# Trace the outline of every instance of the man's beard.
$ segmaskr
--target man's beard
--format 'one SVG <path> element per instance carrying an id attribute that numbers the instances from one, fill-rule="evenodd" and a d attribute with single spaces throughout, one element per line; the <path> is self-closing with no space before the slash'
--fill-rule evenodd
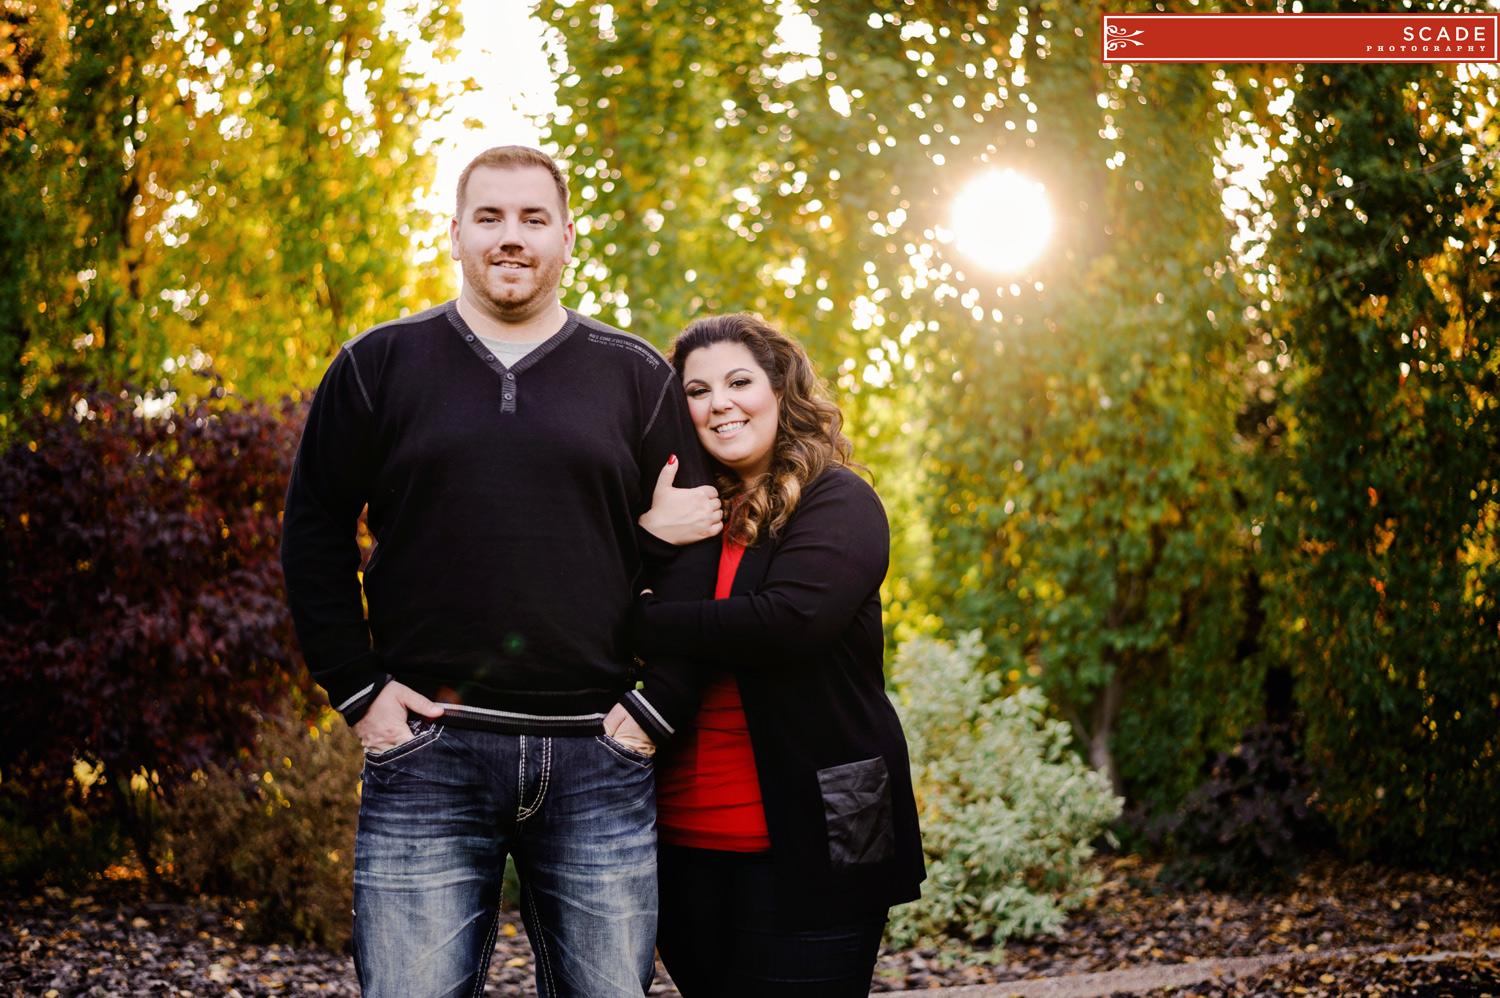
<path id="1" fill-rule="evenodd" d="M 528 258 L 523 261 L 529 265 L 533 280 L 529 289 L 523 292 L 516 286 L 501 285 L 499 295 L 492 287 L 492 270 L 484 258 L 465 256 L 461 262 L 465 281 L 498 315 L 509 317 L 526 317 L 558 287 L 563 264 L 561 259 Z"/>

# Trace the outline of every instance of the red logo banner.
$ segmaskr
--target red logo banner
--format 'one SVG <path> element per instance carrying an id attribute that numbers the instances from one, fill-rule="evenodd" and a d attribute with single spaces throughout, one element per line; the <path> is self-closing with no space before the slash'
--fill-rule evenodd
<path id="1" fill-rule="evenodd" d="M 1105 62 L 1328 63 L 1393 62 L 1500 62 L 1500 15 L 1362 14 L 1154 14 L 1103 14 L 1102 55 Z"/>

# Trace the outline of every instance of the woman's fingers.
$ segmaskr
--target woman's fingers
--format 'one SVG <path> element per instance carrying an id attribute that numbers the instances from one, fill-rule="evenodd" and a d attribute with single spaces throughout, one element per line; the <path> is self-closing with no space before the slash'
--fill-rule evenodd
<path id="1" fill-rule="evenodd" d="M 725 515 L 724 505 L 715 486 L 705 485 L 688 488 L 677 488 L 674 484 L 679 463 L 674 458 L 663 467 L 654 486 L 652 507 L 640 518 L 640 525 L 652 534 L 675 545 L 690 544 L 722 532 Z"/>
<path id="2" fill-rule="evenodd" d="M 659 473 L 658 479 L 653 491 L 654 500 L 659 503 L 672 490 L 676 475 L 680 465 L 677 461 L 675 455 L 672 455 Z"/>

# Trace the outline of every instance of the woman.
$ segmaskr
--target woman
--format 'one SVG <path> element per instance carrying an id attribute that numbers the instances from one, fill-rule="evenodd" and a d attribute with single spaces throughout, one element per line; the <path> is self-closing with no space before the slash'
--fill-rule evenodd
<path id="1" fill-rule="evenodd" d="M 740 314 L 695 320 L 677 339 L 672 354 L 700 441 L 720 472 L 718 497 L 698 490 L 661 490 L 640 525 L 664 540 L 681 545 L 721 532 L 723 540 L 716 600 L 665 603 L 647 591 L 637 602 L 632 619 L 641 652 L 690 654 L 713 669 L 693 731 L 679 732 L 657 761 L 660 907 L 659 951 L 674 981 L 687 998 L 728 995 L 865 996 L 890 905 L 917 898 L 924 870 L 904 736 L 884 690 L 880 584 L 887 570 L 889 529 L 875 491 L 847 467 L 851 450 L 838 408 L 822 396 L 818 378 L 802 348 L 755 316 Z"/>

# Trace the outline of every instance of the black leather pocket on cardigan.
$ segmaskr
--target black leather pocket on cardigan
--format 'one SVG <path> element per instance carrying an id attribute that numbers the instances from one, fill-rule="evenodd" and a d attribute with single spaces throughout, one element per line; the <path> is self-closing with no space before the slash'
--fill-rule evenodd
<path id="1" fill-rule="evenodd" d="M 885 862 L 894 857 L 895 849 L 889 774 L 884 757 L 873 758 L 817 771 L 827 824 L 831 865 L 836 870 Z"/>

